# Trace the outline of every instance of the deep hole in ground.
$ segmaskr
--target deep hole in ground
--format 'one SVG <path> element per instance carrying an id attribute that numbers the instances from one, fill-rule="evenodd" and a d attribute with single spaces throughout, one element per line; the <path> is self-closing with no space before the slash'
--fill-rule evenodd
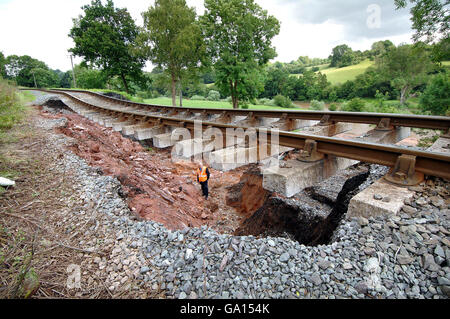
<path id="1" fill-rule="evenodd" d="M 238 236 L 251 235 L 265 237 L 286 237 L 308 246 L 326 245 L 330 243 L 332 235 L 347 212 L 349 203 L 352 198 L 386 173 L 388 168 L 377 165 L 357 164 L 340 172 L 328 179 L 304 190 L 299 194 L 291 198 L 286 198 L 278 194 L 271 194 L 257 211 L 243 222 L 234 234 Z"/>
<path id="2" fill-rule="evenodd" d="M 251 235 L 265 237 L 287 237 L 306 245 L 315 245 L 328 244 L 335 230 L 347 211 L 351 198 L 385 174 L 387 169 L 376 165 L 359 164 L 339 172 L 334 176 L 305 190 L 291 199 L 264 190 L 261 170 L 258 165 L 250 165 L 231 172 L 213 172 L 210 184 L 211 196 L 207 202 L 202 201 L 200 190 L 193 177 L 196 167 L 196 163 L 178 164 L 171 161 L 170 150 L 153 150 L 149 153 L 144 150 L 152 146 L 152 142 L 139 143 L 75 114 L 66 114 L 67 124 L 58 130 L 78 141 L 69 147 L 74 153 L 83 158 L 101 174 L 115 176 L 121 182 L 122 188 L 118 193 L 127 199 L 131 210 L 137 219 L 145 219 L 160 222 L 170 229 L 177 229 L 206 225 L 221 233 L 231 233 L 238 236 Z M 67 106 L 60 101 L 47 101 L 46 106 L 55 111 L 66 110 Z"/>

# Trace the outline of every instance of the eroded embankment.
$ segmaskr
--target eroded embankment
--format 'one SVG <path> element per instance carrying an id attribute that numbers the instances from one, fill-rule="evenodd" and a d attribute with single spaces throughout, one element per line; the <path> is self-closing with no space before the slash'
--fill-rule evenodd
<path id="1" fill-rule="evenodd" d="M 219 202 L 224 201 L 219 195 L 208 202 L 204 201 L 195 179 L 196 163 L 173 163 L 170 159 L 170 152 L 166 151 L 153 152 L 145 150 L 139 143 L 134 142 L 109 128 L 105 128 L 87 119 L 76 114 L 59 114 L 51 115 L 46 112 L 42 112 L 42 116 L 57 118 L 65 116 L 68 124 L 58 129 L 58 132 L 73 138 L 75 142 L 68 148 L 74 153 L 85 160 L 90 166 L 98 168 L 98 172 L 107 175 L 116 177 L 122 184 L 121 196 L 126 197 L 131 210 L 135 213 L 136 217 L 161 223 L 171 230 L 182 229 L 188 227 L 212 226 L 228 224 L 239 224 L 240 220 L 235 218 L 227 218 Z M 222 177 L 229 182 L 224 184 L 216 180 L 211 183 L 211 192 L 224 193 L 221 189 L 238 182 L 240 177 L 240 171 Z M 234 229 L 238 226 L 232 225 L 226 229 Z"/>
<path id="2" fill-rule="evenodd" d="M 306 245 L 314 245 L 328 244 L 335 230 L 346 213 L 351 199 L 357 194 L 384 174 L 386 169 L 365 164 L 357 164 L 314 186 L 306 189 L 299 194 L 289 199 L 275 193 L 267 199 L 261 207 L 236 230 L 235 235 L 242 236 L 246 235 L 280 237 L 287 237 Z"/>

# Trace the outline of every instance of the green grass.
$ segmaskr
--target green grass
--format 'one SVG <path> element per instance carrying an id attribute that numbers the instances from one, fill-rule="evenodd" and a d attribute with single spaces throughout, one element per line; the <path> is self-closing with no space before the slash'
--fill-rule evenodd
<path id="1" fill-rule="evenodd" d="M 232 104 L 228 102 L 218 101 L 207 101 L 193 100 L 183 99 L 183 107 L 200 108 L 215 108 L 228 109 L 232 109 Z M 170 106 L 172 105 L 172 99 L 167 97 L 158 97 L 160 98 L 149 99 L 145 99 L 144 103 L 157 105 Z M 274 106 L 260 105 L 249 105 L 248 109 L 253 110 L 290 110 L 288 109 Z M 179 105 L 179 98 L 177 98 L 177 105 Z M 294 107 L 290 109 L 295 109 Z"/>
<path id="2" fill-rule="evenodd" d="M 24 102 L 31 99 L 31 93 L 28 93 L 17 91 L 16 88 L 8 84 L 6 81 L 0 80 L 0 134 L 11 128 L 15 124 L 21 121 L 25 114 L 26 110 L 24 106 Z"/>
<path id="3" fill-rule="evenodd" d="M 353 65 L 348 67 L 340 68 L 332 67 L 328 64 L 320 65 L 319 69 L 316 73 L 320 72 L 326 75 L 329 82 L 333 85 L 344 83 L 349 80 L 355 80 L 357 76 L 364 73 L 369 67 L 374 65 L 374 61 L 366 60 L 356 65 Z M 292 74 L 291 76 L 299 77 L 303 75 L 300 74 Z M 313 67 L 307 67 L 308 70 Z"/>
<path id="4" fill-rule="evenodd" d="M 366 60 L 358 64 L 342 68 L 326 68 L 321 70 L 320 72 L 326 75 L 329 82 L 331 82 L 333 85 L 343 83 L 350 80 L 355 80 L 357 76 L 364 73 L 369 67 L 374 65 L 374 61 Z"/>

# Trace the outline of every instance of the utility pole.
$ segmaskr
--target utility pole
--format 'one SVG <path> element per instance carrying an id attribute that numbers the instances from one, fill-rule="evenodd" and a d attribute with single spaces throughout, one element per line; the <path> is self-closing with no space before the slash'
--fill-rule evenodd
<path id="1" fill-rule="evenodd" d="M 77 87 L 75 75 L 74 71 L 73 56 L 74 55 L 70 55 L 72 68 L 73 80 L 74 84 L 74 88 L 76 88 Z"/>

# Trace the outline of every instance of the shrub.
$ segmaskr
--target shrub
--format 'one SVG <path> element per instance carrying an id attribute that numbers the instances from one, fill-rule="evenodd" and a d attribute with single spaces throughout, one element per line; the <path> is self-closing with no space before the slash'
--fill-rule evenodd
<path id="1" fill-rule="evenodd" d="M 136 94 L 137 97 L 144 99 L 149 99 L 153 98 L 152 92 L 148 91 L 138 91 Z"/>
<path id="2" fill-rule="evenodd" d="M 266 98 L 261 98 L 263 99 L 259 99 L 258 102 L 260 105 L 269 105 L 269 104 L 271 100 L 270 100 Z"/>
<path id="3" fill-rule="evenodd" d="M 434 115 L 448 115 L 450 111 L 450 73 L 441 73 L 434 77 L 426 88 L 420 99 L 420 105 L 421 109 L 425 112 L 429 112 Z"/>
<path id="4" fill-rule="evenodd" d="M 274 97 L 274 101 L 275 105 L 281 107 L 288 108 L 292 106 L 292 101 L 287 97 L 280 95 L 278 95 Z"/>
<path id="5" fill-rule="evenodd" d="M 197 95 L 195 95 L 191 97 L 191 100 L 198 100 L 202 101 L 206 100 L 205 97 Z"/>
<path id="6" fill-rule="evenodd" d="M 337 111 L 338 109 L 338 104 L 336 103 L 331 103 L 329 106 L 329 110 L 332 111 Z"/>
<path id="7" fill-rule="evenodd" d="M 321 111 L 325 109 L 325 103 L 321 101 L 313 100 L 312 100 L 310 104 L 310 109 L 314 110 Z"/>
<path id="8" fill-rule="evenodd" d="M 17 92 L 15 88 L 8 84 L 7 82 L 0 79 L 0 130 L 10 129 L 16 122 L 20 121 L 23 115 L 23 108 L 17 96 Z"/>
<path id="9" fill-rule="evenodd" d="M 345 104 L 344 105 L 341 109 L 343 110 L 341 111 L 354 112 L 360 112 L 364 111 L 365 106 L 365 102 L 362 99 L 358 98 L 353 98 L 352 100 Z"/>
<path id="10" fill-rule="evenodd" d="M 208 95 L 207 100 L 212 101 L 219 101 L 220 99 L 220 93 L 214 90 L 210 90 L 212 91 L 209 91 Z"/>

